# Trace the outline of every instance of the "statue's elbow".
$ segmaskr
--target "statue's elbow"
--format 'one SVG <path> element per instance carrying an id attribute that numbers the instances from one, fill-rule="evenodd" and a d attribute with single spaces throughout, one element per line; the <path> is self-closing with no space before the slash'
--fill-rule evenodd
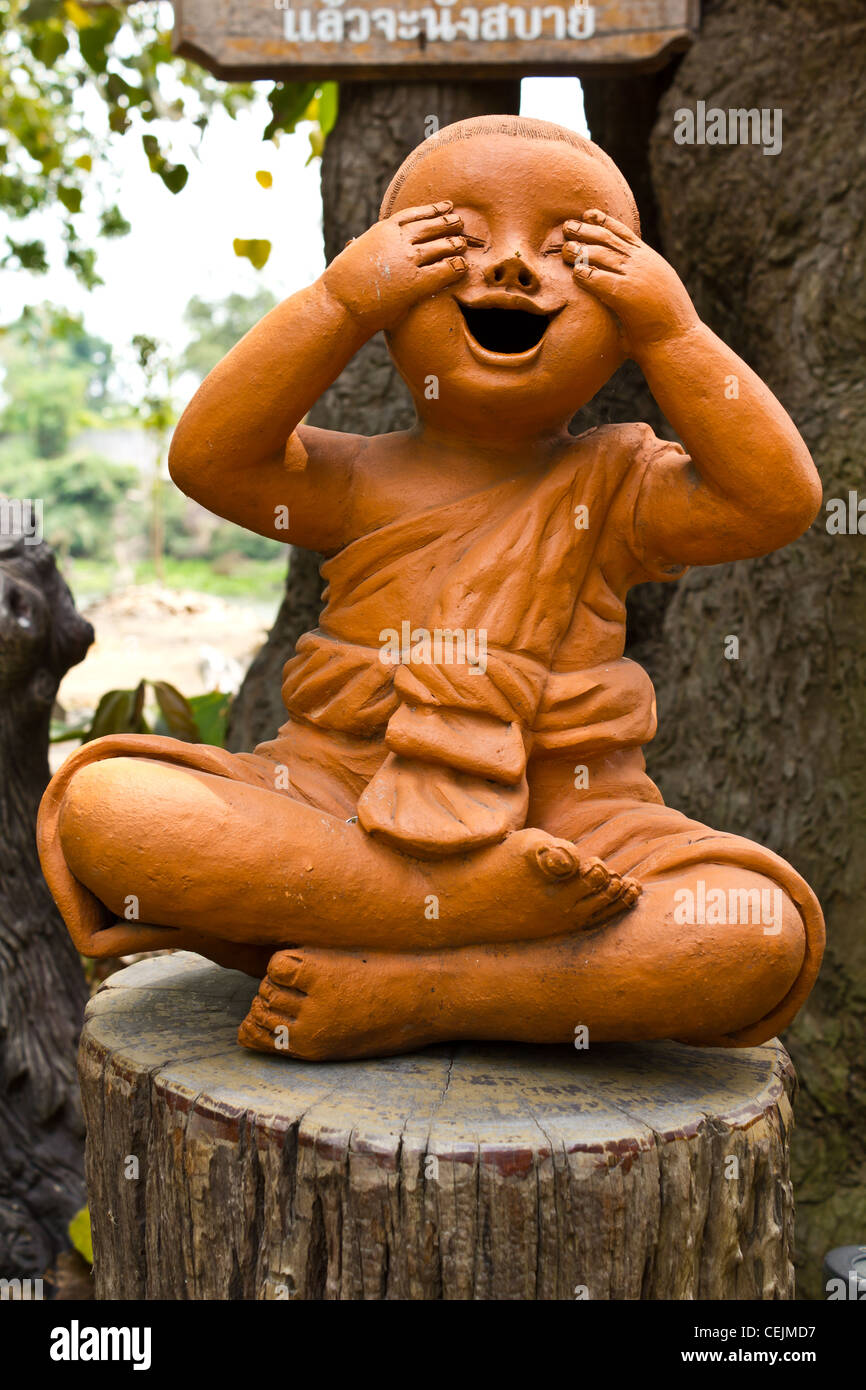
<path id="1" fill-rule="evenodd" d="M 770 474 L 778 480 L 773 489 L 772 498 L 768 496 L 763 525 L 771 529 L 774 541 L 773 549 L 777 549 L 796 541 L 812 526 L 822 507 L 823 493 L 820 477 L 809 453 L 800 440 L 801 446 L 793 456 L 789 453 Z"/>
<path id="2" fill-rule="evenodd" d="M 790 500 L 790 522 L 792 529 L 791 541 L 797 539 L 810 528 L 820 513 L 823 502 L 823 490 L 820 478 L 811 456 L 807 455 L 801 485 L 793 491 Z"/>
<path id="3" fill-rule="evenodd" d="M 198 451 L 183 429 L 182 422 L 176 428 L 170 446 L 167 459 L 169 476 L 178 488 L 190 497 L 201 484 L 203 469 L 203 461 L 198 455 Z"/>

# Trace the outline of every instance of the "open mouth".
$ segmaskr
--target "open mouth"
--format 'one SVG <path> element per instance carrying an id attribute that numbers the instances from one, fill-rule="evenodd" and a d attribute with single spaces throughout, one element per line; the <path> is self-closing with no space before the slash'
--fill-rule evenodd
<path id="1" fill-rule="evenodd" d="M 530 312 L 521 308 L 483 307 L 474 307 L 458 301 L 458 305 L 464 318 L 469 335 L 485 351 L 497 354 L 514 356 L 527 353 L 540 344 L 553 315 L 540 312 Z"/>

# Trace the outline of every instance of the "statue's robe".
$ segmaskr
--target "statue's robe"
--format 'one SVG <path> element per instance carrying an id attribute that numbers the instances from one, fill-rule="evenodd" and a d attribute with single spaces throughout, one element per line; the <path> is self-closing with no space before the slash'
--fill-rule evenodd
<path id="1" fill-rule="evenodd" d="M 64 790 L 80 767 L 107 756 L 147 757 L 242 781 L 360 824 L 400 852 L 428 859 L 466 853 L 527 824 L 571 840 L 618 872 L 641 880 L 698 878 L 701 865 L 734 865 L 760 874 L 787 894 L 802 914 L 807 940 L 806 960 L 792 990 L 767 1018 L 717 1043 L 742 1046 L 765 1040 L 788 1023 L 812 988 L 823 950 L 823 918 L 814 894 L 789 864 L 752 841 L 712 830 L 667 807 L 645 770 L 641 748 L 656 732 L 653 685 L 641 667 L 624 657 L 626 590 L 637 582 L 677 578 L 684 568 L 661 563 L 643 533 L 641 501 L 665 468 L 683 466 L 683 451 L 638 425 L 592 429 L 548 471 L 535 469 L 463 499 L 384 526 L 350 543 L 322 566 L 326 603 L 318 629 L 302 637 L 284 671 L 282 694 L 290 718 L 274 738 L 247 755 L 155 736 L 117 735 L 85 745 L 68 759 L 47 789 L 40 816 L 40 846 L 45 876 L 82 953 L 106 924 L 106 909 L 70 874 L 56 830 Z"/>

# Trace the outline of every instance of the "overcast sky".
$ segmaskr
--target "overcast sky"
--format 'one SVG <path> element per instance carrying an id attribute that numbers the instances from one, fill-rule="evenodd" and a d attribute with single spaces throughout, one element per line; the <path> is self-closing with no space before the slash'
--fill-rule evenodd
<path id="1" fill-rule="evenodd" d="M 26 304 L 46 300 L 84 314 L 88 327 L 123 350 L 135 333 L 144 333 L 179 347 L 187 339 L 182 311 L 193 295 L 219 300 L 234 291 L 249 293 L 262 283 L 282 297 L 311 282 L 323 267 L 318 159 L 306 165 L 309 152 L 308 126 L 282 139 L 278 148 L 260 138 L 267 119 L 263 95 L 259 109 L 246 111 L 233 120 L 219 110 L 190 165 L 190 179 L 181 194 L 172 196 L 149 170 L 136 140 L 114 142 L 113 175 L 107 179 L 133 229 L 127 237 L 101 242 L 97 269 L 105 284 L 88 294 L 60 264 L 43 276 L 0 270 L 0 323 L 15 319 Z M 580 83 L 573 78 L 530 78 L 523 81 L 521 113 L 549 119 L 587 134 Z M 268 265 L 260 273 L 233 253 L 234 237 L 269 239 L 274 245 Z M 273 173 L 273 187 L 264 190 L 254 178 L 260 168 Z M 53 242 L 51 221 L 45 218 L 38 229 Z"/>

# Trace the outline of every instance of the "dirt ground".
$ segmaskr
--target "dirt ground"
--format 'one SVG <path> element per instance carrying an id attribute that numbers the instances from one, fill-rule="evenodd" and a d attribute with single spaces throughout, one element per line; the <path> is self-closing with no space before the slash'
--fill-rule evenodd
<path id="1" fill-rule="evenodd" d="M 134 688 L 142 678 L 168 681 L 189 697 L 215 688 L 235 690 L 253 657 L 265 639 L 276 607 L 223 599 L 212 595 L 150 586 L 132 586 L 84 607 L 82 611 L 95 628 L 96 638 L 84 661 L 67 674 L 57 696 L 69 722 L 78 722 L 78 715 L 89 716 L 106 690 Z M 51 746 L 51 766 L 54 771 L 77 744 L 70 742 Z"/>

